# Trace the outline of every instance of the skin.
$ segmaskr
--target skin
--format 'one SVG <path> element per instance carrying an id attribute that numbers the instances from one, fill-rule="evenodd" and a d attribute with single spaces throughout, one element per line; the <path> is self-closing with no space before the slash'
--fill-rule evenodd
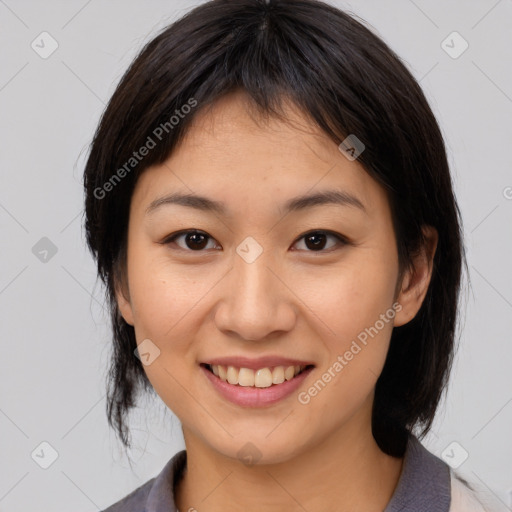
<path id="1" fill-rule="evenodd" d="M 148 168 L 139 179 L 131 199 L 126 280 L 117 287 L 117 302 L 125 321 L 134 326 L 138 344 L 147 337 L 160 349 L 160 356 L 144 368 L 157 393 L 181 421 L 187 450 L 188 467 L 174 494 L 179 510 L 218 511 L 228 508 L 233 511 L 350 511 L 383 510 L 390 500 L 398 482 L 403 460 L 386 455 L 378 446 L 371 432 L 371 412 L 375 385 L 385 361 L 393 326 L 404 325 L 416 315 L 427 292 L 438 235 L 433 228 L 425 228 L 428 242 L 400 281 L 398 257 L 388 198 L 383 188 L 355 161 L 348 160 L 328 137 L 289 102 L 286 108 L 287 123 L 276 118 L 258 119 L 241 92 L 222 97 L 209 111 L 200 112 L 182 142 L 164 164 Z M 234 405 L 220 396 L 203 374 L 198 365 L 211 357 L 239 355 L 254 357 L 271 354 L 314 362 L 315 368 L 297 392 L 271 406 L 253 409 Z M 359 333 L 372 326 L 397 300 L 402 308 L 306 406 L 298 402 L 297 393 L 308 389 L 348 349 Z M 292 197 L 327 189 L 345 190 L 360 199 L 367 213 L 348 205 L 320 205 L 284 215 L 282 205 Z M 146 215 L 146 209 L 153 200 L 175 191 L 198 194 L 226 203 L 227 216 L 179 205 L 165 205 Z M 253 263 L 247 263 L 235 250 L 247 236 L 253 237 L 264 251 Z M 184 235 L 167 245 L 160 243 L 172 234 L 184 229 L 197 229 L 209 235 L 202 250 Z M 346 245 L 329 235 L 318 250 L 303 235 L 316 230 L 328 230 L 348 238 Z M 250 441 L 262 455 L 255 465 L 244 465 L 236 454 Z"/>

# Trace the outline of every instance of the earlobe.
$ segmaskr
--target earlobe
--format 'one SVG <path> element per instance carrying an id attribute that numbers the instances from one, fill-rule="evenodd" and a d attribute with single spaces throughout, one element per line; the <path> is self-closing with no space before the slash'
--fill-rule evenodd
<path id="1" fill-rule="evenodd" d="M 403 278 L 401 289 L 397 299 L 402 307 L 395 317 L 394 326 L 400 326 L 406 324 L 414 318 L 421 307 L 427 293 L 432 276 L 433 268 L 433 263 L 438 241 L 438 234 L 436 229 L 431 226 L 424 226 L 423 228 L 425 243 L 415 257 L 411 269 L 408 269 Z"/>
<path id="2" fill-rule="evenodd" d="M 130 325 L 134 325 L 133 317 L 133 313 L 131 304 L 129 300 L 129 295 L 122 290 L 123 286 L 116 284 L 115 288 L 115 292 L 118 308 L 120 313 L 125 321 Z"/>

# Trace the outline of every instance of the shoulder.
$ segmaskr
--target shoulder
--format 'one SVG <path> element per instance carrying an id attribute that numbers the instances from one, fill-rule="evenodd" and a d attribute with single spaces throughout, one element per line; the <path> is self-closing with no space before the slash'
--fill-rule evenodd
<path id="1" fill-rule="evenodd" d="M 144 511 L 148 496 L 156 478 L 153 478 L 148 481 L 117 502 L 102 511 L 103 512 L 132 512 L 130 511 L 139 512 Z"/>
<path id="2" fill-rule="evenodd" d="M 174 499 L 174 487 L 176 483 L 181 477 L 186 466 L 186 450 L 182 450 L 174 455 L 167 463 L 158 475 L 148 481 L 117 502 L 101 512 L 144 512 L 147 510 L 157 510 L 165 510 L 169 512 L 176 512 L 176 507 Z"/>
<path id="3" fill-rule="evenodd" d="M 408 510 L 435 512 L 511 512 L 489 488 L 482 482 L 469 478 L 450 467 L 446 462 L 427 449 L 415 435 L 411 434 L 405 451 L 402 471 L 397 486 L 390 502 L 384 512 L 401 512 Z"/>
<path id="4" fill-rule="evenodd" d="M 449 512 L 500 512 L 507 509 L 501 508 L 500 503 L 484 487 L 478 485 L 474 482 L 470 483 L 451 470 L 450 472 L 451 494 L 451 503 Z"/>

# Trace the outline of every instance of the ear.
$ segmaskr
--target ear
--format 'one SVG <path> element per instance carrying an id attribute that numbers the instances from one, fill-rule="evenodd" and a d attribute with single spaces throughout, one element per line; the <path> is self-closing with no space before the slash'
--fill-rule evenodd
<path id="1" fill-rule="evenodd" d="M 401 309 L 396 312 L 394 326 L 399 326 L 407 323 L 415 317 L 421 306 L 426 295 L 431 280 L 433 265 L 433 261 L 438 241 L 438 232 L 433 226 L 424 226 L 423 230 L 425 242 L 414 257 L 413 261 L 412 268 L 405 272 L 396 301 L 401 305 Z"/>
<path id="2" fill-rule="evenodd" d="M 130 300 L 128 287 L 123 276 L 117 276 L 114 278 L 115 288 L 115 294 L 119 311 L 125 321 L 130 325 L 134 326 L 133 316 L 133 312 Z"/>

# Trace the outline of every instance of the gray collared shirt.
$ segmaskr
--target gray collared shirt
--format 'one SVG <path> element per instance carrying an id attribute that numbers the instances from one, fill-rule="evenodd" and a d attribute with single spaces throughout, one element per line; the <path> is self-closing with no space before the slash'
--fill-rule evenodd
<path id="1" fill-rule="evenodd" d="M 446 463 L 427 450 L 414 435 L 410 434 L 406 450 L 401 474 L 396 488 L 384 512 L 449 512 L 451 497 L 450 468 Z M 174 499 L 174 487 L 181 477 L 186 464 L 186 451 L 182 450 L 172 457 L 157 476 L 148 481 L 121 500 L 109 507 L 103 512 L 178 512 Z"/>

